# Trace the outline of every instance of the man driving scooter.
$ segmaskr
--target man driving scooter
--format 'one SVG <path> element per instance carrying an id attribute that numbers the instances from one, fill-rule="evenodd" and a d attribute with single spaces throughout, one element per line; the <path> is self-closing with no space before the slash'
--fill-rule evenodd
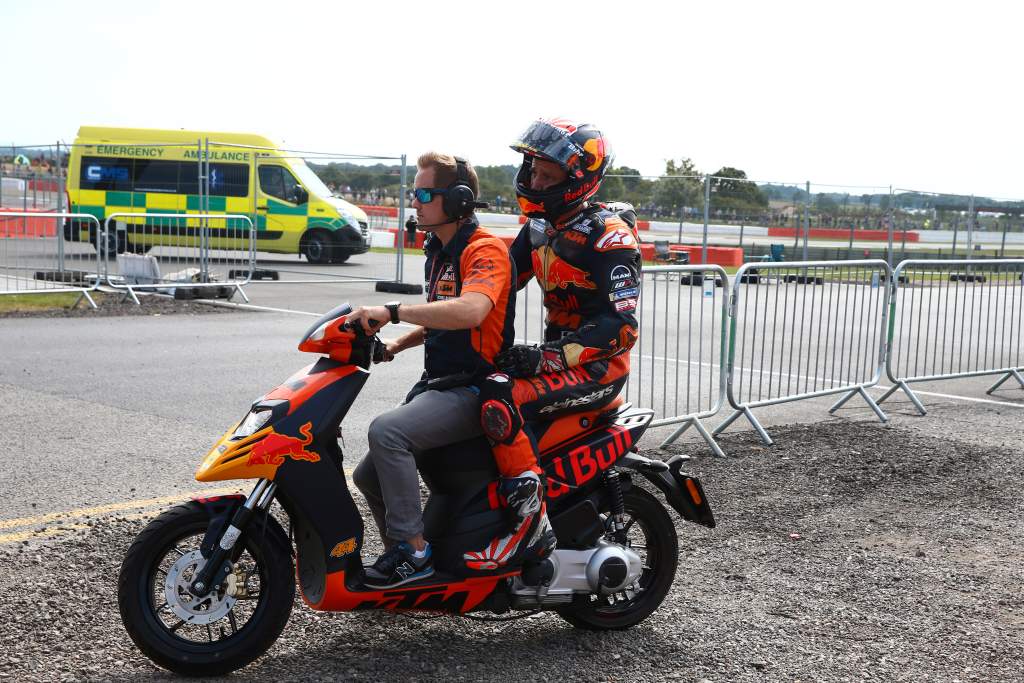
<path id="1" fill-rule="evenodd" d="M 385 544 L 385 551 L 366 572 L 366 585 L 386 589 L 433 575 L 430 545 L 424 537 L 418 473 L 414 453 L 482 435 L 477 390 L 471 386 L 494 370 L 494 357 L 512 344 L 515 304 L 514 271 L 506 246 L 497 238 L 480 228 L 473 209 L 486 205 L 476 201 L 479 185 L 475 169 L 462 158 L 431 152 L 418 158 L 413 201 L 419 228 L 430 234 L 425 244 L 427 304 L 392 304 L 356 308 L 347 318 L 349 323 L 361 324 L 368 333 L 378 330 L 369 321 L 379 324 L 405 322 L 418 326 L 387 345 L 387 360 L 405 350 L 424 344 L 425 373 L 402 406 L 376 417 L 368 429 L 369 451 L 353 472 L 353 479 L 369 504 Z"/>
<path id="2" fill-rule="evenodd" d="M 522 213 L 530 217 L 510 249 L 518 275 L 519 289 L 535 276 L 544 293 L 547 323 L 542 345 L 516 345 L 495 358 L 500 371 L 487 377 L 480 388 L 482 426 L 491 443 L 501 478 L 499 491 L 517 520 L 509 534 L 493 540 L 484 548 L 463 555 L 468 568 L 485 570 L 541 559 L 552 551 L 556 540 L 547 518 L 544 487 L 533 440 L 523 429 L 525 420 L 551 420 L 568 413 L 599 408 L 612 403 L 625 383 L 629 372 L 629 351 L 639 335 L 634 313 L 639 297 L 641 256 L 634 227 L 635 213 L 629 204 L 606 205 L 590 203 L 614 157 L 605 137 L 595 126 L 560 119 L 536 120 L 511 147 L 524 156 L 515 184 Z"/>

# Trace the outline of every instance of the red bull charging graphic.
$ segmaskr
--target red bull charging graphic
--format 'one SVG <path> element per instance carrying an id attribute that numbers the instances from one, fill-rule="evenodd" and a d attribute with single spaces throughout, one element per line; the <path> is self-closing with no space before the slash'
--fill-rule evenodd
<path id="1" fill-rule="evenodd" d="M 272 432 L 254 445 L 251 451 L 247 462 L 248 466 L 269 465 L 275 466 L 282 464 L 287 456 L 295 460 L 301 460 L 311 462 L 317 462 L 321 459 L 319 454 L 305 449 L 313 440 L 311 433 L 312 423 L 307 421 L 298 431 L 306 437 L 302 439 Z"/>
<path id="2" fill-rule="evenodd" d="M 570 285 L 584 289 L 597 289 L 596 285 L 590 278 L 588 272 L 572 265 L 557 256 L 551 248 L 546 246 L 539 246 L 532 252 L 532 259 L 536 278 L 546 293 L 558 289 L 567 289 Z"/>

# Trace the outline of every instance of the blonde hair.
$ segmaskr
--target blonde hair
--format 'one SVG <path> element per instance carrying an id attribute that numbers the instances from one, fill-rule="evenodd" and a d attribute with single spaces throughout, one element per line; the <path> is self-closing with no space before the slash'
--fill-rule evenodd
<path id="1" fill-rule="evenodd" d="M 435 172 L 435 183 L 437 187 L 443 188 L 455 182 L 458 177 L 457 163 L 454 156 L 434 151 L 430 151 L 421 155 L 417 161 L 418 168 L 423 169 L 433 168 Z M 479 197 L 479 182 L 477 174 L 472 164 L 467 161 L 465 165 L 466 167 L 467 184 L 473 192 L 475 197 Z"/>

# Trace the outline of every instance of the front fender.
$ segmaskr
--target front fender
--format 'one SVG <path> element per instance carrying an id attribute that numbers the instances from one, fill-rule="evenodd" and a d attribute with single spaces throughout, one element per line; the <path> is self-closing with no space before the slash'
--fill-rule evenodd
<path id="1" fill-rule="evenodd" d="M 200 547 L 200 551 L 203 557 L 208 559 L 212 554 L 220 539 L 234 515 L 235 510 L 245 502 L 246 498 L 243 494 L 230 494 L 228 495 L 192 498 L 192 502 L 203 507 L 209 517 L 210 521 Z M 257 528 L 259 535 L 264 533 L 263 527 L 266 523 L 266 535 L 290 551 L 290 543 L 286 534 L 276 519 L 266 513 L 261 513 L 254 516 L 248 524 L 249 530 Z"/>

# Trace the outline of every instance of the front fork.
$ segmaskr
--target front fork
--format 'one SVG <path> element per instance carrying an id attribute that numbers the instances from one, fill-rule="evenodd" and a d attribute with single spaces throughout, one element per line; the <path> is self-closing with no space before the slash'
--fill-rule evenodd
<path id="1" fill-rule="evenodd" d="M 233 553 L 238 541 L 256 511 L 267 511 L 273 499 L 277 483 L 261 478 L 242 506 L 236 509 L 229 524 L 214 547 L 210 556 L 189 587 L 190 592 L 197 597 L 203 597 L 223 582 L 231 571 L 232 561 L 238 554 Z"/>

